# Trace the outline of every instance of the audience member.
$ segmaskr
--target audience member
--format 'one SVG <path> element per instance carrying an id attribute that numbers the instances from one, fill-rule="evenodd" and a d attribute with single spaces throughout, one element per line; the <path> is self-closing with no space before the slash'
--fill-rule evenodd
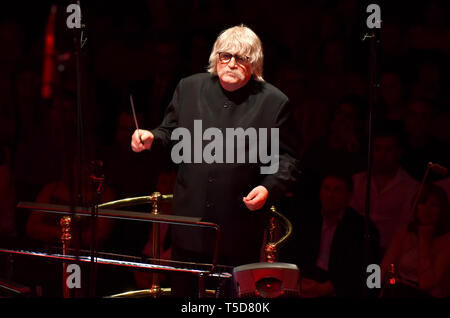
<path id="1" fill-rule="evenodd" d="M 334 295 L 338 297 L 359 297 L 363 295 L 366 280 L 364 239 L 365 235 L 365 219 L 349 206 L 349 202 L 353 189 L 352 177 L 338 173 L 336 174 L 329 174 L 323 179 L 320 190 L 320 208 L 305 211 L 301 211 L 301 215 L 297 216 L 294 223 L 294 238 L 287 252 L 287 259 L 297 264 L 302 272 L 301 297 L 329 297 Z M 369 233 L 371 238 L 368 252 L 369 258 L 368 263 L 377 263 L 379 246 L 377 229 L 370 222 Z"/>
<path id="2" fill-rule="evenodd" d="M 380 92 L 381 102 L 384 108 L 386 108 L 382 110 L 385 112 L 384 117 L 388 120 L 403 120 L 406 112 L 405 101 L 404 102 L 405 94 L 405 86 L 399 74 L 393 71 L 386 71 L 381 76 L 381 83 Z"/>
<path id="3" fill-rule="evenodd" d="M 347 174 L 353 174 L 362 170 L 365 166 L 364 144 L 362 138 L 364 113 L 363 109 L 365 105 L 358 97 L 352 95 L 343 97 L 334 111 L 332 120 L 327 135 L 319 140 L 306 150 L 302 159 L 303 179 L 304 189 L 298 194 L 307 198 L 316 193 L 320 187 L 320 181 L 326 175 L 334 171 L 340 171 Z"/>
<path id="4" fill-rule="evenodd" d="M 426 57 L 421 60 L 416 61 L 417 67 L 416 65 L 415 70 L 416 74 L 413 75 L 413 81 L 410 88 L 410 94 L 412 98 L 435 100 L 442 100 L 442 94 L 444 94 L 442 87 L 442 63 L 439 63 L 439 55 L 431 55 L 430 57 Z"/>
<path id="5" fill-rule="evenodd" d="M 435 183 L 439 186 L 445 190 L 447 194 L 448 199 L 450 202 L 450 178 L 446 178 L 446 179 L 441 180 Z"/>
<path id="6" fill-rule="evenodd" d="M 413 99 L 408 104 L 407 112 L 403 122 L 407 138 L 402 160 L 402 165 L 407 172 L 418 181 L 422 181 L 426 168 L 428 162 L 431 162 L 446 166 L 450 163 L 450 156 L 449 145 L 433 136 L 432 133 L 434 119 L 438 112 L 430 101 L 423 99 Z M 431 180 L 435 179 L 435 174 L 430 174 Z"/>
<path id="7" fill-rule="evenodd" d="M 422 19 L 417 19 L 413 21 L 414 24 L 410 27 L 406 35 L 407 48 L 412 49 L 426 51 L 438 51 L 449 54 L 450 50 L 450 45 L 448 39 L 450 32 L 446 18 L 447 13 L 448 15 L 448 10 L 445 10 L 439 0 L 434 0 L 423 3 Z"/>
<path id="8" fill-rule="evenodd" d="M 401 167 L 402 145 L 400 133 L 396 127 L 396 123 L 390 122 L 386 122 L 379 125 L 374 133 L 373 150 L 373 158 L 372 177 L 370 187 L 370 218 L 375 224 L 380 234 L 380 244 L 383 252 L 389 245 L 393 235 L 400 224 L 409 220 L 412 216 L 411 206 L 413 197 L 418 189 L 418 183 Z M 360 172 L 353 176 L 355 190 L 350 205 L 361 215 L 365 215 L 367 172 Z"/>
<path id="9" fill-rule="evenodd" d="M 430 184 L 425 186 L 419 198 L 413 221 L 406 224 L 402 224 L 393 238 L 382 262 L 382 272 L 383 282 L 390 278 L 388 272 L 390 265 L 394 264 L 397 282 L 393 285 L 386 285 L 383 294 L 387 297 L 449 297 L 450 293 L 450 215 L 449 202 L 446 194 L 443 189 L 435 185 Z"/>

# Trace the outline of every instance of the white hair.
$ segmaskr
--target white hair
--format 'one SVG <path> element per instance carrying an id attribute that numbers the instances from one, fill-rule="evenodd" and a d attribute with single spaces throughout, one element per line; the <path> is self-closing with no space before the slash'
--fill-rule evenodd
<path id="1" fill-rule="evenodd" d="M 215 42 L 209 58 L 209 64 L 207 71 L 213 75 L 217 75 L 218 52 L 227 52 L 233 54 L 238 54 L 247 56 L 251 65 L 252 72 L 254 80 L 264 81 L 262 76 L 263 72 L 263 53 L 261 41 L 257 35 L 249 28 L 244 25 L 238 25 L 240 26 L 235 26 L 222 31 Z"/>

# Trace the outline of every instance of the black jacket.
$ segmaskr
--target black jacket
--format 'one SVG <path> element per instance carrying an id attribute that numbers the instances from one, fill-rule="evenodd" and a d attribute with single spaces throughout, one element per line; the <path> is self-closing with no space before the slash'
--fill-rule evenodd
<path id="1" fill-rule="evenodd" d="M 260 174 L 261 163 L 237 163 L 192 163 L 183 163 L 179 164 L 174 192 L 173 210 L 176 215 L 193 216 L 201 217 L 205 220 L 219 224 L 222 232 L 219 254 L 222 260 L 232 265 L 258 261 L 259 249 L 262 243 L 264 224 L 263 212 L 258 211 L 250 212 L 241 200 L 255 187 L 262 184 L 269 190 L 269 196 L 266 207 L 276 202 L 293 186 L 299 176 L 296 144 L 297 136 L 293 135 L 295 131 L 288 98 L 280 91 L 268 83 L 251 80 L 243 87 L 232 93 L 225 91 L 221 86 L 217 76 L 206 73 L 201 73 L 182 79 L 177 86 L 172 100 L 166 110 L 163 121 L 160 126 L 152 131 L 155 137 L 154 148 L 162 147 L 166 151 L 170 151 L 172 146 L 179 141 L 171 141 L 171 132 L 178 127 L 186 128 L 194 135 L 194 120 L 202 119 L 202 130 L 212 127 L 219 128 L 225 137 L 226 128 L 266 128 L 279 127 L 279 168 L 277 173 L 269 175 Z M 193 251 L 212 251 L 213 239 L 205 230 L 199 233 L 191 228 L 173 227 L 173 243 L 180 248 Z M 210 141 L 203 141 L 203 147 Z"/>

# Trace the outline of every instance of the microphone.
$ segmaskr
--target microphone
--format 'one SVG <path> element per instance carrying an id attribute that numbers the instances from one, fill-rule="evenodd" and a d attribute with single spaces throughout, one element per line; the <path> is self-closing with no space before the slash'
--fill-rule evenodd
<path id="1" fill-rule="evenodd" d="M 434 163 L 430 162 L 426 165 L 435 173 L 444 176 L 448 174 L 448 168 L 445 167 Z"/>

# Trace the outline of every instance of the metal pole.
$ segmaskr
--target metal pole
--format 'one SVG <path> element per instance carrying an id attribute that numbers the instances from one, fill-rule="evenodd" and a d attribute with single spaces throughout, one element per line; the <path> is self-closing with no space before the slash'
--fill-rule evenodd
<path id="1" fill-rule="evenodd" d="M 157 264 L 159 264 L 160 254 L 160 223 L 156 222 L 152 224 L 152 249 L 154 261 Z M 161 291 L 159 279 L 159 274 L 155 271 L 152 275 L 152 286 L 150 291 L 153 297 L 157 297 L 160 295 Z M 157 215 L 160 213 L 159 208 L 159 204 L 161 200 L 161 193 L 155 191 L 152 195 L 152 202 L 153 200 L 152 209 L 152 214 Z"/>
<path id="2" fill-rule="evenodd" d="M 372 251 L 371 252 L 370 221 L 371 194 L 373 150 L 373 117 L 375 108 L 378 102 L 378 91 L 380 87 L 378 69 L 379 68 L 378 61 L 378 48 L 380 43 L 379 30 L 377 27 L 370 30 L 369 35 L 364 36 L 364 39 L 368 38 L 370 39 L 369 56 L 369 104 L 368 127 L 368 145 L 367 168 L 366 198 L 365 203 L 365 218 L 364 241 L 364 268 L 367 268 L 371 259 Z M 364 288 L 364 296 L 368 297 L 368 290 Z"/>

